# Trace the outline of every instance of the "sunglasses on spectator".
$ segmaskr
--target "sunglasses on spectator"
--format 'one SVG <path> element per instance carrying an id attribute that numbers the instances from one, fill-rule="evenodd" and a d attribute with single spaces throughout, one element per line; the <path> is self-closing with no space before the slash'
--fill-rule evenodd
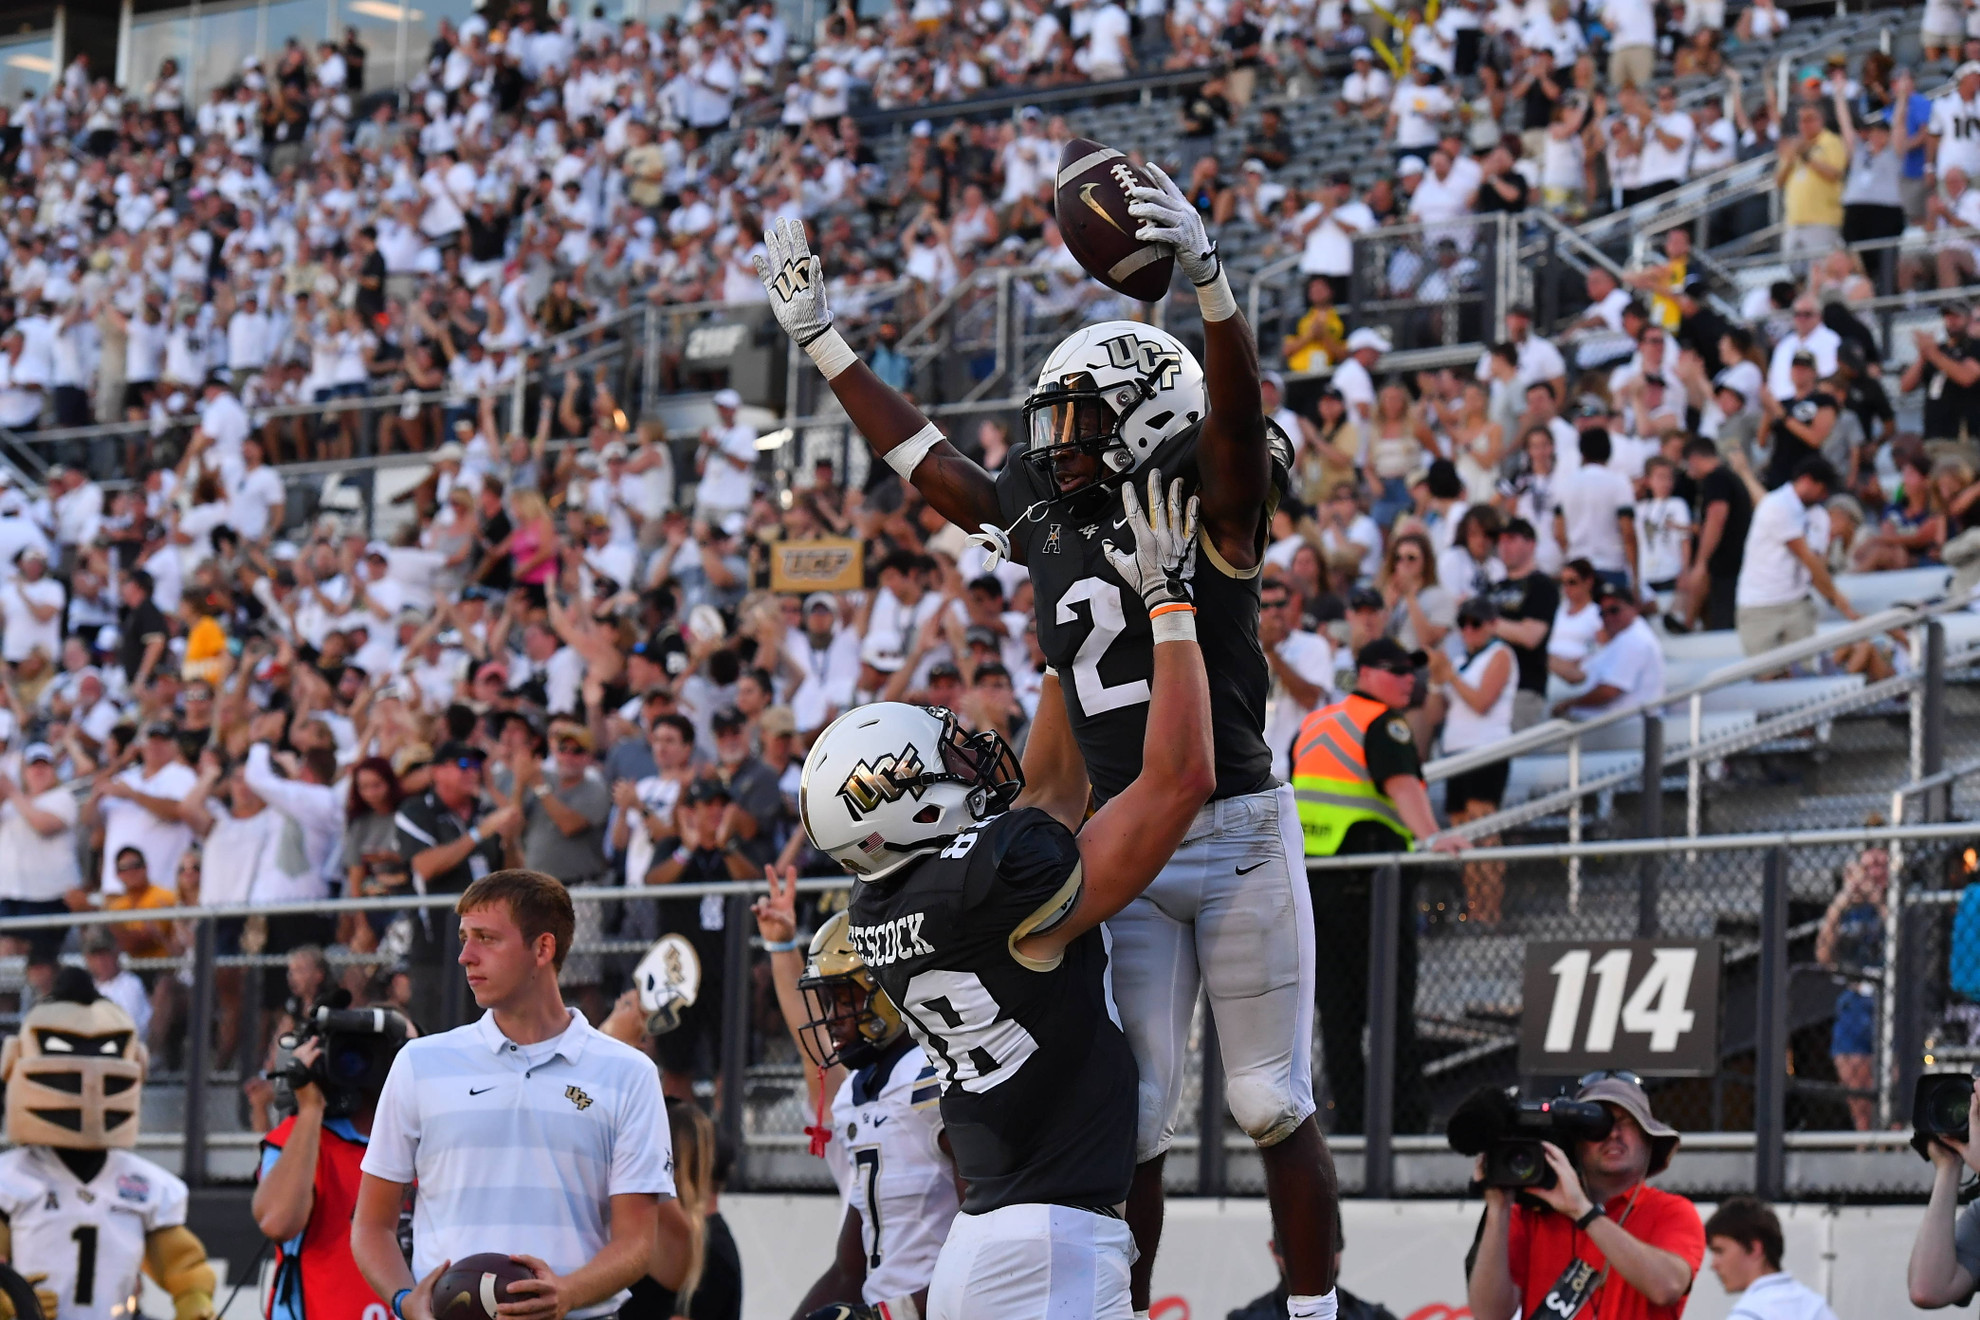
<path id="1" fill-rule="evenodd" d="M 1610 618 L 1622 612 L 1625 607 L 1620 603 L 1613 602 L 1602 605 L 1599 609 L 1600 616 L 1604 618 Z"/>
<path id="2" fill-rule="evenodd" d="M 1641 1077 L 1632 1071 L 1624 1069 L 1601 1069 L 1584 1074 L 1579 1081 L 1579 1087 L 1584 1088 L 1604 1080 L 1618 1080 L 1641 1088 L 1643 1084 Z"/>
<path id="3" fill-rule="evenodd" d="M 1289 604 L 1289 597 L 1280 597 L 1275 599 L 1261 599 L 1259 608 L 1270 610 L 1284 608 Z"/>
<path id="4" fill-rule="evenodd" d="M 586 755 L 586 750 L 579 742 L 566 740 L 558 743 L 555 748 L 559 754 L 568 755 Z"/>
<path id="5" fill-rule="evenodd" d="M 140 860 L 135 861 L 124 861 L 116 864 L 115 870 L 119 873 L 142 871 L 146 869 L 146 863 Z"/>

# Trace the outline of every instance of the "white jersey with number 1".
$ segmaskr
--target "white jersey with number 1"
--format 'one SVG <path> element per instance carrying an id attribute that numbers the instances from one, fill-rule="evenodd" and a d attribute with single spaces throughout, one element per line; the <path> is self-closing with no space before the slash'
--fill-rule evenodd
<path id="1" fill-rule="evenodd" d="M 186 1223 L 188 1188 L 179 1178 L 128 1150 L 111 1149 L 97 1177 L 83 1184 L 48 1147 L 19 1147 L 0 1154 L 0 1209 L 11 1229 L 11 1266 L 22 1274 L 47 1274 L 44 1286 L 59 1298 L 58 1320 L 128 1320 L 137 1313 L 135 1301 L 149 1233 Z"/>
<path id="2" fill-rule="evenodd" d="M 860 1216 L 866 1268 L 861 1300 L 871 1305 L 916 1292 L 929 1284 L 937 1256 L 959 1206 L 952 1161 L 941 1149 L 940 1081 L 922 1049 L 903 1037 L 904 1048 L 867 1068 L 849 1072 L 832 1102 L 833 1133 L 826 1155 L 847 1205 Z"/>

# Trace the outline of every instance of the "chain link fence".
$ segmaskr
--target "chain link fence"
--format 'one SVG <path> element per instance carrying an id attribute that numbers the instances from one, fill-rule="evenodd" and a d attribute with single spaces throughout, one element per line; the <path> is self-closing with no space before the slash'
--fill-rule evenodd
<path id="1" fill-rule="evenodd" d="M 1347 1187 L 1381 1190 L 1384 1167 L 1421 1170 L 1404 1179 L 1414 1190 L 1436 1190 L 1465 1174 L 1440 1137 L 1451 1111 L 1477 1087 L 1517 1085 L 1540 1097 L 1574 1088 L 1578 1074 L 1524 1070 L 1520 1028 L 1544 1008 L 1526 1002 L 1533 948 L 1553 942 L 1717 940 L 1720 960 L 1709 1069 L 1645 1079 L 1656 1111 L 1698 1148 L 1675 1170 L 1704 1190 L 1750 1173 L 1758 1150 L 1788 1150 L 1787 1195 L 1909 1196 L 1923 1167 L 1887 1130 L 1909 1118 L 1910 1090 L 1921 1071 L 1970 1068 L 1980 1052 L 1980 825 L 1952 824 L 1781 835 L 1482 850 L 1464 859 L 1413 855 L 1395 868 L 1395 930 L 1387 952 L 1373 925 L 1382 887 L 1376 871 L 1320 861 L 1310 869 L 1319 978 L 1313 1059 L 1320 1123 L 1335 1144 Z M 206 931 L 226 910 L 190 910 L 180 920 L 185 952 L 131 964 L 161 1015 L 143 1125 L 196 1176 L 230 1179 L 268 1115 L 260 1074 L 289 983 L 285 952 L 217 957 Z M 695 1086 L 742 1149 L 739 1188 L 826 1189 L 826 1165 L 808 1154 L 806 1068 L 779 1014 L 766 956 L 748 916 L 750 884 L 674 886 L 667 898 L 717 897 L 724 931 L 701 939 L 711 1010 L 721 1021 Z M 363 1002 L 405 1003 L 430 1031 L 476 1014 L 453 972 L 448 898 L 325 903 L 314 916 L 422 904 L 432 910 L 434 938 L 408 957 L 329 948 L 331 977 Z M 1220 1070 L 1202 1064 L 1214 1042 L 1199 1004 L 1169 1177 L 1175 1189 L 1260 1194 L 1263 1167 L 1223 1109 Z M 655 894 L 580 888 L 579 905 L 605 901 L 599 936 L 576 943 L 574 957 L 598 959 L 600 1003 L 609 1003 L 643 950 Z M 839 877 L 805 881 L 804 928 L 846 901 Z M 22 960 L 0 958 L 0 1031 L 24 988 Z M 1394 995 L 1393 1055 L 1365 1025 L 1384 1017 L 1383 995 Z M 0 922 L 0 935 L 22 936 L 33 919 Z M 1375 1091 L 1394 1098 L 1385 1114 L 1367 1107 Z M 1213 1144 L 1203 1149 L 1206 1077 Z M 420 982 L 440 986 L 438 999 L 421 999 Z"/>

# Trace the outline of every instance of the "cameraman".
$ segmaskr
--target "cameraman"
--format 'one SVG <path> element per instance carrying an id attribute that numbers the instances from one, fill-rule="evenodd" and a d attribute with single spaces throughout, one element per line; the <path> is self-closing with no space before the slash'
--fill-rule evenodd
<path id="1" fill-rule="evenodd" d="M 261 1163 L 251 1209 L 260 1231 L 277 1244 L 276 1269 L 268 1314 L 270 1320 L 357 1320 L 378 1310 L 378 1299 L 353 1260 L 349 1229 L 356 1210 L 361 1165 L 379 1097 L 375 1090 L 349 1094 L 349 1117 L 328 1116 L 329 1096 L 313 1081 L 295 1087 L 297 1112 L 265 1135 Z M 314 1077 L 324 1048 L 321 1036 L 299 1043 L 292 1056 L 297 1067 Z"/>
<path id="2" fill-rule="evenodd" d="M 1585 1078 L 1576 1100 L 1602 1103 L 1615 1122 L 1603 1140 L 1577 1142 L 1574 1161 L 1550 1142 L 1543 1146 L 1556 1181 L 1551 1188 L 1529 1188 L 1517 1200 L 1509 1189 L 1487 1187 L 1485 1216 L 1466 1293 L 1475 1320 L 1502 1320 L 1544 1312 L 1573 1317 L 1593 1298 L 1595 1316 L 1679 1317 L 1706 1247 L 1698 1211 L 1688 1199 L 1647 1186 L 1646 1180 L 1666 1168 L 1680 1140 L 1675 1130 L 1653 1118 L 1647 1096 L 1632 1074 L 1603 1072 Z M 1480 1155 L 1477 1176 L 1483 1178 L 1485 1157 Z"/>
<path id="3" fill-rule="evenodd" d="M 1980 1280 L 1980 1200 L 1959 1207 L 1960 1182 L 1966 1169 L 1980 1170 L 1980 1106 L 1969 1106 L 1967 1138 L 1963 1143 L 1942 1134 L 1929 1139 L 1924 1147 L 1933 1166 L 1934 1180 L 1926 1212 L 1913 1245 L 1907 1271 L 1908 1292 L 1912 1306 L 1924 1309 L 1966 1305 L 1972 1298 Z"/>

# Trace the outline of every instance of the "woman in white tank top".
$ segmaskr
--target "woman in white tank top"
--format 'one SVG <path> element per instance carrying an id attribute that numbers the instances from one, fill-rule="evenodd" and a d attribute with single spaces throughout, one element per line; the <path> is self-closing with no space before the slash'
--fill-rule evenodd
<path id="1" fill-rule="evenodd" d="M 1488 596 L 1476 596 L 1459 608 L 1457 629 L 1465 655 L 1457 662 L 1442 647 L 1430 651 L 1430 676 L 1443 692 L 1447 711 L 1443 727 L 1443 751 L 1448 756 L 1497 744 L 1511 736 L 1513 708 L 1517 689 L 1515 657 L 1509 645 L 1493 636 L 1498 611 Z M 1446 783 L 1446 812 L 1453 826 L 1497 812 L 1508 780 L 1509 762 L 1502 760 L 1451 777 Z M 1504 885 L 1503 863 L 1474 863 L 1464 866 L 1467 919 L 1489 928 L 1500 922 Z M 1497 842 L 1496 836 L 1474 841 L 1485 847 Z"/>

